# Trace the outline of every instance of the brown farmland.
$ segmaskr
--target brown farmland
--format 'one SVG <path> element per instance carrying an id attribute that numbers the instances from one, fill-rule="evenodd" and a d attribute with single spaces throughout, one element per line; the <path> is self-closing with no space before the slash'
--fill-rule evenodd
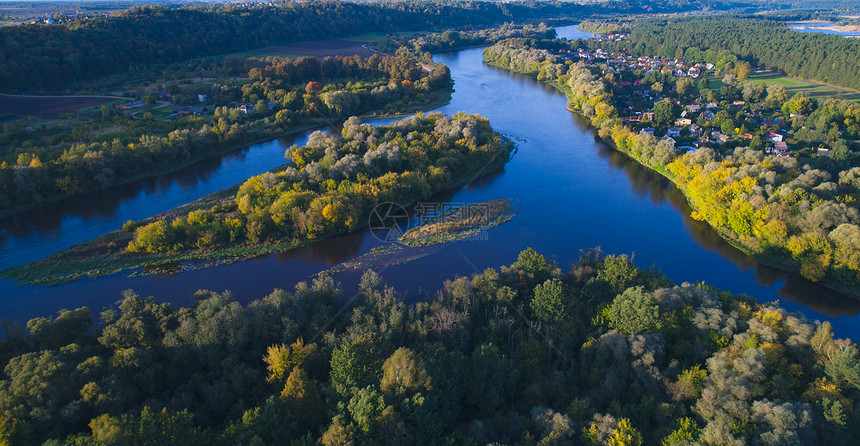
<path id="1" fill-rule="evenodd" d="M 247 52 L 251 55 L 274 56 L 296 56 L 300 57 L 307 56 L 319 57 L 334 56 L 351 56 L 355 55 L 364 56 L 369 56 L 374 53 L 363 46 L 365 42 L 334 39 L 330 40 L 310 41 L 297 42 L 285 45 L 267 47 Z"/>
<path id="2" fill-rule="evenodd" d="M 0 114 L 8 114 L 30 116 L 49 117 L 53 117 L 85 108 L 115 101 L 121 98 L 105 96 L 28 96 L 8 95 L 0 94 Z"/>

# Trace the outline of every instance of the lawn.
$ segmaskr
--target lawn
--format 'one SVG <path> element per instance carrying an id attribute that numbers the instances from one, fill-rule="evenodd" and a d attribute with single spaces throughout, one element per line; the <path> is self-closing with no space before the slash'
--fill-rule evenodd
<path id="1" fill-rule="evenodd" d="M 800 92 L 807 92 L 811 98 L 825 99 L 830 97 L 834 97 L 840 93 L 842 93 L 843 98 L 853 100 L 860 100 L 860 93 L 854 92 L 843 92 L 835 88 L 829 87 L 824 85 L 812 84 L 802 81 L 791 79 L 769 72 L 757 72 L 751 74 L 747 79 L 741 82 L 748 81 L 764 85 L 769 85 L 776 84 L 784 86 L 787 90 L 790 96 Z M 708 76 L 710 89 L 718 91 L 723 85 L 720 78 Z"/>

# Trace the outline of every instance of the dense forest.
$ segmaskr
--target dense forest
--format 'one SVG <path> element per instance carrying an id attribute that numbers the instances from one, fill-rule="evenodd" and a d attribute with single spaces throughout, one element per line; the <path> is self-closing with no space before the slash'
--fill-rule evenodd
<path id="1" fill-rule="evenodd" d="M 698 3 L 686 1 L 665 2 L 656 6 L 648 2 L 622 1 L 605 4 L 583 5 L 571 2 L 522 2 L 512 3 L 442 1 L 412 1 L 355 3 L 334 1 L 288 2 L 274 4 L 214 5 L 172 8 L 157 6 L 136 7 L 104 17 L 53 25 L 27 25 L 0 27 L 0 84 L 4 93 L 55 90 L 83 80 L 124 72 L 137 65 L 179 62 L 196 57 L 218 55 L 289 42 L 347 37 L 371 32 L 384 33 L 406 30 L 489 25 L 504 22 L 534 20 L 546 17 L 575 16 L 614 11 L 659 11 L 698 8 Z M 710 8 L 726 7 L 723 3 L 708 2 Z"/>
<path id="2" fill-rule="evenodd" d="M 459 114 L 450 118 L 439 113 L 420 114 L 380 127 L 364 124 L 354 117 L 347 120 L 340 136 L 316 131 L 305 146 L 292 146 L 286 153 L 291 165 L 278 172 L 268 172 L 245 181 L 239 188 L 235 198 L 210 210 L 200 210 L 172 220 L 160 220 L 134 229 L 134 236 L 126 249 L 131 253 L 157 253 L 215 249 L 227 246 L 289 241 L 296 244 L 338 233 L 349 232 L 364 225 L 372 208 L 381 202 L 410 203 L 455 186 L 478 175 L 496 170 L 509 160 L 513 144 L 494 132 L 486 119 L 475 115 Z"/>
<path id="3" fill-rule="evenodd" d="M 788 29 L 783 22 L 768 19 L 725 16 L 662 19 L 644 19 L 636 22 L 631 33 L 629 43 L 632 54 L 684 59 L 691 62 L 702 62 L 687 53 L 692 50 L 700 53 L 707 50 L 728 50 L 754 66 L 770 69 L 796 77 L 818 80 L 834 85 L 860 90 L 860 41 L 839 36 L 814 33 L 801 33 Z"/>
<path id="4" fill-rule="evenodd" d="M 228 292 L 198 291 L 192 307 L 180 308 L 127 291 L 117 306 L 103 310 L 95 326 L 91 309 L 81 308 L 30 321 L 0 343 L 0 439 L 4 444 L 253 445 L 443 444 L 594 445 L 690 444 L 729 445 L 855 444 L 860 438 L 860 354 L 851 341 L 834 339 L 828 323 L 811 322 L 774 304 L 757 304 L 750 297 L 729 295 L 704 285 L 673 285 L 654 268 L 640 271 L 627 257 L 588 251 L 566 272 L 532 249 L 523 251 L 513 265 L 451 280 L 429 298 L 410 305 L 371 270 L 363 276 L 357 295 L 350 300 L 329 276 L 298 284 L 293 292 L 278 290 L 243 307 Z"/>
<path id="5" fill-rule="evenodd" d="M 133 117 L 107 105 L 83 123 L 63 121 L 35 127 L 25 119 L 3 123 L 0 139 L 0 214 L 7 214 L 27 206 L 32 207 L 63 197 L 106 188 L 143 175 L 152 175 L 250 141 L 272 137 L 374 110 L 403 111 L 422 106 L 450 88 L 451 80 L 446 66 L 432 64 L 420 65 L 413 60 L 375 55 L 368 58 L 355 57 L 303 58 L 295 60 L 272 58 L 250 60 L 229 58 L 218 64 L 210 61 L 205 72 L 221 81 L 206 85 L 170 83 L 166 88 L 179 104 L 202 93 L 208 94 L 208 103 L 223 104 L 204 116 L 190 116 L 167 120 L 154 120 L 151 113 Z M 195 68 L 187 76 L 202 76 L 201 63 L 191 63 Z M 242 111 L 238 103 L 250 104 L 251 110 Z"/>
<path id="6" fill-rule="evenodd" d="M 856 294 L 860 283 L 860 157 L 853 148 L 860 139 L 860 110 L 855 102 L 835 98 L 819 101 L 800 94 L 789 99 L 784 87 L 737 83 L 735 76 L 749 70 L 741 63 L 722 62 L 726 83 L 719 92 L 709 90 L 705 79 L 697 89 L 690 78 L 675 78 L 670 70 L 609 70 L 605 62 L 588 63 L 565 60 L 544 49 L 530 47 L 524 39 L 513 39 L 485 49 L 485 61 L 518 72 L 529 73 L 567 93 L 571 107 L 589 118 L 601 137 L 642 164 L 670 178 L 683 191 L 694 209 L 693 218 L 706 221 L 734 244 L 783 268 L 799 270 L 803 276 Z M 718 107 L 711 118 L 695 117 L 700 126 L 710 131 L 724 131 L 734 139 L 730 144 L 679 151 L 666 140 L 638 130 L 645 126 L 655 126 L 658 132 L 665 132 L 681 115 L 679 104 L 714 104 Z M 766 151 L 767 135 L 782 131 L 794 146 L 805 147 L 794 156 L 780 156 Z M 619 119 L 620 111 L 635 104 L 654 113 L 653 122 L 645 122 L 634 128 Z M 633 102 L 633 82 L 655 95 L 653 100 Z M 828 157 L 811 156 L 819 146 L 832 151 Z M 541 42 L 538 47 L 558 46 L 558 41 Z M 741 108 L 734 105 L 736 99 L 745 105 Z"/>
<path id="7" fill-rule="evenodd" d="M 517 26 L 510 24 L 505 24 L 496 28 L 462 31 L 454 30 L 400 38 L 396 37 L 389 38 L 374 44 L 374 48 L 383 52 L 393 53 L 400 57 L 422 58 L 428 61 L 432 61 L 431 53 L 461 49 L 465 48 L 489 45 L 505 39 L 517 38 L 551 39 L 556 37 L 555 30 L 543 23 L 536 26 L 529 25 Z"/>

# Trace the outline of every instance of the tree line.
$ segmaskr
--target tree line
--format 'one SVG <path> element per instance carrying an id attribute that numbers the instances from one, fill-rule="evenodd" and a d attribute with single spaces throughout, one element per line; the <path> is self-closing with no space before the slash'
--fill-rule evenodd
<path id="1" fill-rule="evenodd" d="M 567 271 L 529 248 L 512 265 L 450 280 L 424 301 L 408 304 L 372 270 L 363 275 L 356 298 L 344 306 L 344 291 L 329 276 L 298 284 L 292 292 L 279 290 L 243 306 L 228 292 L 198 291 L 191 307 L 177 307 L 127 290 L 119 303 L 96 316 L 84 307 L 32 320 L 0 342 L 0 440 L 9 445 L 37 444 L 224 445 L 251 444 L 576 444 L 599 445 L 852 444 L 860 433 L 860 355 L 854 342 L 834 338 L 829 323 L 812 322 L 778 307 L 716 290 L 705 285 L 672 284 L 655 268 L 640 270 L 624 255 L 605 255 L 590 249 Z"/>
<path id="2" fill-rule="evenodd" d="M 683 58 L 687 49 L 693 48 L 716 51 L 727 50 L 755 66 L 773 70 L 800 78 L 817 80 L 839 86 L 860 90 L 860 41 L 836 35 L 827 35 L 816 33 L 802 33 L 790 30 L 781 21 L 763 18 L 726 16 L 668 19 L 644 19 L 635 22 L 630 37 L 633 54 L 640 55 Z"/>
<path id="3" fill-rule="evenodd" d="M 801 94 L 789 98 L 783 86 L 773 85 L 767 88 L 750 83 L 738 84 L 734 76 L 739 66 L 725 61 L 722 68 L 730 75 L 719 94 L 707 88 L 709 82 L 703 81 L 696 89 L 689 78 L 675 78 L 670 72 L 646 71 L 642 69 L 611 72 L 605 64 L 565 61 L 543 49 L 523 46 L 523 41 L 502 42 L 484 51 L 485 61 L 513 70 L 534 75 L 566 92 L 571 107 L 589 118 L 601 137 L 642 164 L 667 176 L 682 190 L 695 210 L 693 217 L 707 222 L 727 237 L 754 254 L 761 254 L 785 267 L 798 270 L 806 278 L 827 283 L 855 294 L 860 284 L 860 194 L 860 158 L 853 148 L 860 137 L 860 111 L 854 101 L 832 98 L 820 102 Z M 675 102 L 704 104 L 719 100 L 717 113 L 710 120 L 698 116 L 697 121 L 706 129 L 724 131 L 735 140 L 728 144 L 686 153 L 648 133 L 640 134 L 639 127 L 654 126 L 665 132 L 681 114 Z M 780 156 L 764 151 L 767 135 L 784 127 L 791 144 L 803 149 L 795 156 Z M 653 110 L 655 119 L 635 128 L 619 119 L 619 111 L 634 103 L 641 111 Z M 622 84 L 629 85 L 635 82 L 657 94 L 656 99 L 632 102 L 631 88 Z M 762 113 L 784 120 L 784 124 L 761 125 Z M 831 150 L 829 157 L 813 156 L 818 146 Z M 735 99 L 746 99 L 743 109 L 731 108 Z M 741 133 L 752 137 L 747 141 L 741 139 Z"/>
<path id="4" fill-rule="evenodd" d="M 191 58 L 217 55 L 298 41 L 338 38 L 373 32 L 384 33 L 408 30 L 490 25 L 503 22 L 534 20 L 545 17 L 572 16 L 614 11 L 669 10 L 692 8 L 696 2 L 681 0 L 654 6 L 625 1 L 604 5 L 583 5 L 567 2 L 520 2 L 508 4 L 438 0 L 433 2 L 415 1 L 393 2 L 340 2 L 334 1 L 288 2 L 171 7 L 161 6 L 137 6 L 108 16 L 51 25 L 21 25 L 0 27 L 0 84 L 6 92 L 54 91 L 87 80 L 128 71 L 131 67 L 180 62 Z M 720 2 L 710 7 L 719 8 L 724 4 Z"/>
<path id="5" fill-rule="evenodd" d="M 530 37 L 540 39 L 552 39 L 556 37 L 555 30 L 541 22 L 538 26 L 530 25 L 517 26 L 508 23 L 496 28 L 471 30 L 450 30 L 411 37 L 405 37 L 401 38 L 393 37 L 374 44 L 374 48 L 380 51 L 392 53 L 400 57 L 408 57 L 431 60 L 427 55 L 434 52 L 451 51 L 471 47 L 483 46 L 495 43 L 502 40 L 521 37 Z"/>
<path id="6" fill-rule="evenodd" d="M 146 117 L 137 119 L 106 105 L 85 123 L 72 126 L 63 122 L 35 129 L 25 119 L 3 124 L 0 141 L 5 147 L 0 156 L 0 213 L 10 213 L 23 206 L 34 206 L 58 198 L 107 188 L 128 178 L 157 173 L 245 142 L 280 135 L 297 128 L 323 124 L 349 116 L 379 109 L 388 112 L 402 110 L 431 101 L 437 93 L 450 88 L 451 80 L 447 67 L 428 64 L 429 72 L 411 60 L 375 55 L 368 58 L 355 57 L 302 58 L 295 60 L 276 58 L 245 60 L 231 58 L 212 68 L 214 75 L 246 74 L 244 78 L 223 79 L 216 85 L 182 87 L 173 83 L 167 88 L 179 97 L 194 97 L 203 91 L 212 96 L 208 100 L 217 104 L 214 115 L 182 117 L 165 122 Z M 238 102 L 252 105 L 252 115 L 240 110 Z"/>

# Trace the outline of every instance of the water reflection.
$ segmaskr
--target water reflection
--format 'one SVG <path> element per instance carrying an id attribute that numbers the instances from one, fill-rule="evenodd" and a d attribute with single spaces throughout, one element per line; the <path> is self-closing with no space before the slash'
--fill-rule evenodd
<path id="1" fill-rule="evenodd" d="M 668 179 L 642 166 L 625 154 L 613 149 L 605 144 L 599 143 L 598 155 L 607 160 L 611 166 L 624 172 L 637 194 L 648 197 L 654 204 L 660 204 L 668 201 L 683 217 L 690 234 L 699 246 L 709 251 L 718 253 L 723 258 L 733 263 L 741 270 L 746 271 L 753 269 L 756 282 L 763 287 L 771 287 L 781 281 L 786 281 L 778 291 L 778 295 L 782 298 L 812 309 L 817 313 L 833 317 L 857 314 L 860 310 L 860 301 L 808 280 L 797 273 L 791 273 L 762 264 L 725 241 L 712 227 L 705 223 L 694 219 L 690 215 L 692 211 L 683 194 Z M 583 124 L 582 118 L 574 114 L 577 124 Z"/>
<path id="2" fill-rule="evenodd" d="M 310 132 L 300 134 L 237 149 L 202 161 L 170 173 L 125 184 L 106 190 L 68 198 L 56 203 L 0 220 L 0 269 L 36 260 L 120 227 L 125 221 L 142 219 L 165 211 L 241 182 L 247 178 L 283 164 L 285 149 L 295 143 L 304 144 Z"/>

